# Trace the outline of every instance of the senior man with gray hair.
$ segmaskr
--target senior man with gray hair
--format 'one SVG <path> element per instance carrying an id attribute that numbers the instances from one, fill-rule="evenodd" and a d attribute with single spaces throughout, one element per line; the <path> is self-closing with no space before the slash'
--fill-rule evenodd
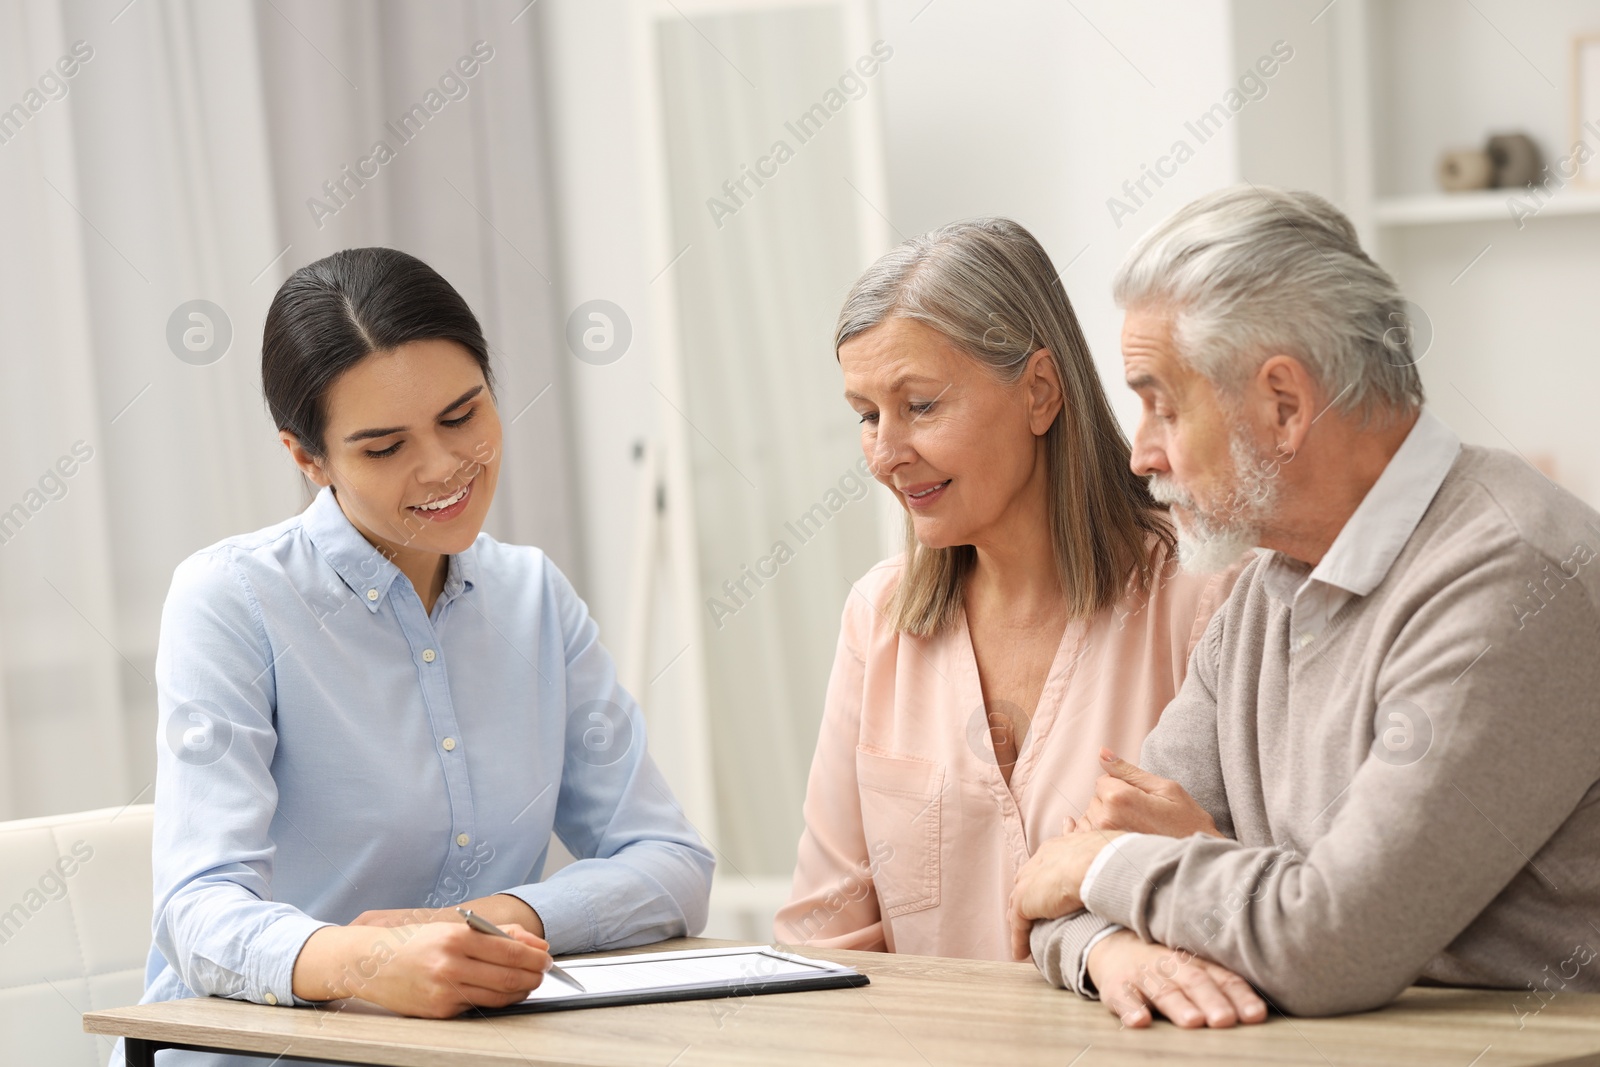
<path id="1" fill-rule="evenodd" d="M 1466 446 L 1424 407 L 1405 301 L 1392 279 L 1362 251 L 1349 220 L 1312 193 L 1239 186 L 1194 201 L 1138 242 L 1115 279 L 1127 382 L 1144 403 L 1131 463 L 1173 507 L 1186 566 L 1215 567 L 1261 547 L 1196 647 L 1184 685 L 1144 744 L 1138 767 L 1107 751 L 1093 804 L 1067 833 L 1046 843 L 1019 873 L 1011 904 L 1015 951 L 1032 955 L 1049 981 L 1102 1000 L 1131 1025 L 1148 1025 L 1152 1007 L 1182 1025 L 1227 1025 L 1245 1016 L 1216 987 L 1187 981 L 1191 953 L 1247 978 L 1271 1004 L 1290 1014 L 1326 1015 L 1379 1007 L 1413 982 L 1508 989 L 1512 1012 L 1533 1013 L 1558 989 L 1600 991 L 1600 704 L 1599 515 L 1508 451 Z M 1173 947 L 1173 966 L 1158 974 L 1130 962 L 1135 938 Z"/>

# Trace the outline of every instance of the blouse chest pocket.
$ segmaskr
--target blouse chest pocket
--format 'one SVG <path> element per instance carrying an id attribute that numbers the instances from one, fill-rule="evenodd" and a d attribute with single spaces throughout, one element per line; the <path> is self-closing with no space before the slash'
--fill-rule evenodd
<path id="1" fill-rule="evenodd" d="M 886 919 L 937 906 L 940 899 L 941 805 L 945 769 L 939 764 L 919 759 L 891 756 L 858 745 L 856 752 L 856 766 L 864 831 L 872 861 L 872 870 L 882 915 Z"/>

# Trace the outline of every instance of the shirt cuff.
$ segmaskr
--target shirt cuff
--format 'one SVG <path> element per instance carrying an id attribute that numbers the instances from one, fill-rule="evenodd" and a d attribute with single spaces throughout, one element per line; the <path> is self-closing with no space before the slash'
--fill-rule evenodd
<path id="1" fill-rule="evenodd" d="M 277 1006 L 307 1006 L 318 1002 L 296 997 L 293 991 L 293 975 L 295 963 L 306 942 L 318 929 L 335 924 L 318 920 L 302 914 L 292 914 L 284 917 L 271 924 L 255 942 L 251 949 L 246 988 L 242 992 L 245 998 L 253 1002 Z"/>
<path id="2" fill-rule="evenodd" d="M 1087 966 L 1090 953 L 1093 947 L 1106 937 L 1125 928 L 1120 925 L 1112 924 L 1092 936 L 1082 948 L 1078 965 L 1077 991 L 1080 995 L 1098 999 L 1098 991 L 1089 977 Z"/>
<path id="3" fill-rule="evenodd" d="M 1078 896 L 1080 900 L 1086 902 L 1092 885 L 1111 858 L 1123 845 L 1132 839 L 1148 836 L 1136 833 L 1123 833 L 1109 841 L 1098 853 L 1086 872 L 1080 884 Z"/>
<path id="4" fill-rule="evenodd" d="M 544 928 L 544 939 L 550 944 L 550 955 L 563 955 L 594 950 L 599 939 L 599 924 L 584 896 L 560 884 L 547 881 L 513 888 L 501 891 L 526 902 L 537 914 Z"/>

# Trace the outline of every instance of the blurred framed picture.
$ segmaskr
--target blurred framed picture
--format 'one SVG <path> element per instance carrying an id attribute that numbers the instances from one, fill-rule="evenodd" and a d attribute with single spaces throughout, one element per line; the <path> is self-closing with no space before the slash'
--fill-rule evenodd
<path id="1" fill-rule="evenodd" d="M 1574 143 L 1582 140 L 1594 153 L 1581 166 L 1578 179 L 1582 185 L 1600 187 L 1600 32 L 1578 36 L 1574 43 L 1574 100 L 1573 131 Z"/>

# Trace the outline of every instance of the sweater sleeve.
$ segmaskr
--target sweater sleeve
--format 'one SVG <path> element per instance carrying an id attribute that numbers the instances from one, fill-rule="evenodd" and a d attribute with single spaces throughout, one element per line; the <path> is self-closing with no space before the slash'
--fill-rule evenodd
<path id="1" fill-rule="evenodd" d="M 1396 996 L 1515 879 L 1549 881 L 1536 856 L 1595 783 L 1600 730 L 1594 695 L 1600 688 L 1600 659 L 1593 648 L 1600 618 L 1583 590 L 1554 597 L 1530 623 L 1509 609 L 1525 576 L 1538 574 L 1547 561 L 1520 542 L 1503 546 L 1433 592 L 1396 632 L 1375 673 L 1374 741 L 1325 832 L 1302 854 L 1287 845 L 1260 848 L 1200 835 L 1180 839 L 1140 836 L 1094 882 L 1085 904 L 1097 915 L 1127 925 L 1144 938 L 1196 952 L 1245 976 L 1281 1009 L 1294 1014 L 1324 1015 L 1375 1008 Z M 1153 768 L 1211 766 L 1212 754 L 1178 756 L 1179 724 L 1203 719 L 1205 708 L 1191 698 L 1180 716 L 1165 718 L 1147 746 Z M 1205 774 L 1178 777 L 1207 806 L 1217 799 Z M 1387 736 L 1395 730 L 1412 730 L 1415 747 L 1398 758 Z M 1204 730 L 1186 730 L 1181 738 L 1203 743 Z M 1184 690 L 1205 683 L 1201 669 Z"/>
<path id="2" fill-rule="evenodd" d="M 1211 816 L 1221 834 L 1235 836 L 1224 783 L 1217 729 L 1217 682 L 1222 637 L 1226 623 L 1224 612 L 1213 614 L 1190 658 L 1189 669 L 1178 692 L 1144 742 L 1138 764 L 1150 773 L 1179 782 Z"/>
<path id="3" fill-rule="evenodd" d="M 1046 980 L 1055 986 L 1069 990 L 1090 999 L 1098 999 L 1098 993 L 1086 973 L 1086 954 L 1100 939 L 1122 927 L 1085 910 L 1080 910 L 1059 918 L 1035 922 L 1030 933 L 1030 944 L 1033 960 Z"/>

